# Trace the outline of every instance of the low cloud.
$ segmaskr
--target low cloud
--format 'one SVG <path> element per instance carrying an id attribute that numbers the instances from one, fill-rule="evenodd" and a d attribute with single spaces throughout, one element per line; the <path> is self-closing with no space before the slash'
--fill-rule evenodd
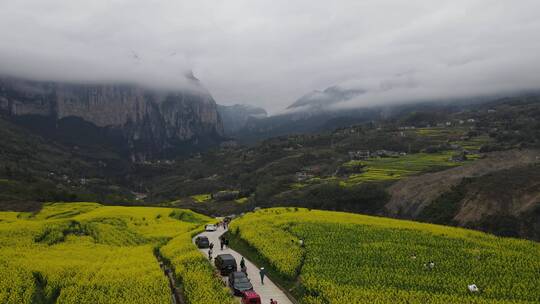
<path id="1" fill-rule="evenodd" d="M 428 0 L 300 1 L 184 1 L 100 0 L 88 1 L 50 0 L 19 0 L 0 2 L 0 73 L 45 80 L 139 82 L 153 86 L 182 87 L 186 85 L 185 73 L 192 70 L 212 93 L 217 101 L 224 104 L 245 103 L 261 106 L 274 113 L 284 109 L 306 93 L 336 85 L 367 92 L 335 106 L 345 107 L 474 96 L 537 89 L 540 84 L 540 40 L 536 39 L 540 31 L 540 2 L 533 0 L 508 1 L 498 0 L 458 0 L 444 3 Z"/>

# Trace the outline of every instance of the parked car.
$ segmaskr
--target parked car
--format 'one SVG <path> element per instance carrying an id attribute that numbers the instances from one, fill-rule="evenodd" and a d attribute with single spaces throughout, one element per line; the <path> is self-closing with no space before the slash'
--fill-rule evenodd
<path id="1" fill-rule="evenodd" d="M 237 264 L 235 258 L 230 254 L 220 254 L 215 258 L 214 262 L 216 267 L 223 276 L 227 276 L 228 275 L 232 272 L 236 272 L 237 270 Z"/>
<path id="2" fill-rule="evenodd" d="M 210 243 L 209 239 L 205 236 L 198 236 L 195 240 L 195 244 L 196 244 L 198 248 L 204 249 L 205 248 L 209 248 L 210 244 Z"/>
<path id="3" fill-rule="evenodd" d="M 246 291 L 242 293 L 241 302 L 243 304 L 262 304 L 260 296 L 255 292 L 253 291 Z"/>
<path id="4" fill-rule="evenodd" d="M 243 272 L 236 272 L 236 271 L 230 273 L 228 279 L 228 283 L 234 294 L 235 295 L 241 296 L 243 292 L 249 291 L 253 291 L 253 286 L 250 281 L 246 274 Z"/>
<path id="5" fill-rule="evenodd" d="M 205 226 L 205 230 L 209 232 L 212 232 L 217 231 L 217 226 L 213 224 L 208 224 Z"/>

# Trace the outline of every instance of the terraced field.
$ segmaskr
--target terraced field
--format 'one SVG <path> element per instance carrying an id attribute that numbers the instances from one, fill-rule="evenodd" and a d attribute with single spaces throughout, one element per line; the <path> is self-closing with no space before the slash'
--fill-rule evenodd
<path id="1" fill-rule="evenodd" d="M 432 127 L 430 128 L 420 128 L 416 129 L 414 133 L 418 136 L 427 137 L 435 143 L 443 144 L 446 143 L 457 145 L 465 149 L 473 152 L 479 150 L 482 145 L 488 144 L 493 142 L 492 138 L 485 134 L 471 137 L 467 136 L 470 129 L 466 127 L 453 127 L 449 128 L 441 127 Z"/>
<path id="2" fill-rule="evenodd" d="M 184 292 L 189 303 L 229 303 L 232 299 L 213 275 L 210 265 L 191 242 L 191 235 L 199 231 L 201 226 L 212 219 L 189 211 L 165 208 L 127 207 L 108 207 L 93 203 L 71 203 L 67 204 L 48 204 L 38 214 L 7 212 L 0 212 L 0 303 L 169 303 L 171 291 L 162 270 L 157 262 L 155 254 L 159 254 L 174 267 L 177 278 L 183 282 Z"/>
<path id="3" fill-rule="evenodd" d="M 492 142 L 492 139 L 485 135 L 465 139 L 466 135 L 469 130 L 468 128 L 420 128 L 413 131 L 406 131 L 411 136 L 416 136 L 429 138 L 434 145 L 442 145 L 449 150 L 433 153 L 417 153 L 404 155 L 397 157 L 376 157 L 363 160 L 356 160 L 347 162 L 342 165 L 345 167 L 362 167 L 362 171 L 342 178 L 330 177 L 323 178 L 315 177 L 302 182 L 290 184 L 292 189 L 300 189 L 312 184 L 317 184 L 326 182 L 339 181 L 340 185 L 345 186 L 350 186 L 368 182 L 377 182 L 396 181 L 412 175 L 437 171 L 459 166 L 464 165 L 478 159 L 480 156 L 478 152 L 481 146 Z M 467 160 L 463 162 L 451 161 L 452 157 L 459 153 L 459 150 L 450 150 L 450 145 L 456 145 L 468 151 Z"/>
<path id="4" fill-rule="evenodd" d="M 477 159 L 477 155 L 471 155 L 469 160 L 462 162 L 457 162 L 451 161 L 451 157 L 456 153 L 449 151 L 437 153 L 417 153 L 398 157 L 376 158 L 372 158 L 365 160 L 356 160 L 347 162 L 342 166 L 347 167 L 353 167 L 362 166 L 362 172 L 352 174 L 346 177 L 338 177 L 334 176 L 322 178 L 318 177 L 311 178 L 303 182 L 299 182 L 291 184 L 291 189 L 300 189 L 310 185 L 331 182 L 339 182 L 340 185 L 345 187 L 359 184 L 367 182 L 375 182 L 396 181 L 409 176 L 424 173 L 442 170 L 463 165 L 473 161 Z"/>
<path id="5" fill-rule="evenodd" d="M 345 166 L 351 166 L 364 165 L 363 173 L 358 174 L 354 174 L 340 183 L 345 186 L 366 182 L 372 182 L 394 180 L 398 180 L 404 177 L 425 172 L 436 171 L 463 165 L 464 163 L 451 161 L 453 152 L 432 153 L 434 154 L 423 153 L 411 154 L 399 157 L 379 158 L 373 158 L 361 161 L 351 161 L 345 164 Z"/>
<path id="6" fill-rule="evenodd" d="M 195 195 L 191 196 L 192 199 L 199 203 L 203 203 L 208 201 L 211 200 L 211 194 L 197 194 L 199 195 Z"/>
<path id="7" fill-rule="evenodd" d="M 540 244 L 529 241 L 498 237 L 470 230 L 406 221 L 344 213 L 290 208 L 261 209 L 232 222 L 231 231 L 238 238 L 244 241 L 275 269 L 281 277 L 290 282 L 294 292 L 302 303 L 537 303 L 540 299 Z M 470 292 L 467 287 L 472 284 L 478 285 L 479 292 Z M 299 239 L 304 239 L 306 246 L 300 246 Z"/>

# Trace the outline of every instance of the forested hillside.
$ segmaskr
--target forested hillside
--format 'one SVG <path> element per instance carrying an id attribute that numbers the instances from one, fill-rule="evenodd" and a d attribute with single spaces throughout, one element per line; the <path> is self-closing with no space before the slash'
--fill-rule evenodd
<path id="1" fill-rule="evenodd" d="M 113 150 L 97 149 L 95 145 L 68 145 L 64 142 L 47 139 L 7 119 L 0 121 L 5 127 L 1 129 L 5 139 L 1 142 L 0 179 L 2 208 L 14 210 L 34 208 L 47 201 L 94 201 L 135 205 L 156 205 L 188 208 L 211 215 L 238 213 L 258 207 L 285 206 L 299 206 L 400 217 L 475 228 L 504 235 L 520 236 L 539 239 L 538 230 L 534 223 L 538 217 L 538 188 L 534 180 L 507 189 L 507 195 L 491 199 L 489 193 L 498 186 L 498 178 L 482 178 L 487 174 L 524 180 L 519 174 L 535 176 L 538 168 L 540 105 L 538 96 L 508 98 L 486 103 L 452 106 L 406 106 L 390 117 L 314 134 L 297 134 L 271 138 L 251 146 L 241 146 L 232 142 L 219 148 L 176 158 L 132 163 Z M 489 208 L 486 202 L 493 202 Z"/>

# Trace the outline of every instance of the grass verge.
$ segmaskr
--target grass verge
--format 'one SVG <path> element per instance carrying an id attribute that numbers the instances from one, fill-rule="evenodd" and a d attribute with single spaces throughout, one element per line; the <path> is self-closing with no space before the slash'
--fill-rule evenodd
<path id="1" fill-rule="evenodd" d="M 230 242 L 228 246 L 239 253 L 258 267 L 265 267 L 267 277 L 279 287 L 294 304 L 300 303 L 297 299 L 302 298 L 304 292 L 298 280 L 291 281 L 290 279 L 286 278 L 271 266 L 270 262 L 257 253 L 258 252 L 236 234 L 229 231 L 225 234 Z"/>

